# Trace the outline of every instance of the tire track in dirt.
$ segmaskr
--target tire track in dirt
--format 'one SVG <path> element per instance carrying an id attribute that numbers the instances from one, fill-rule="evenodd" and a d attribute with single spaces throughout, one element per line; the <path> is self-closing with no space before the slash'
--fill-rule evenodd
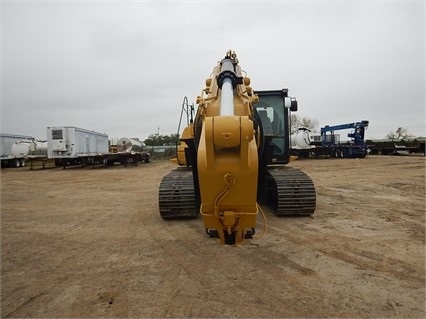
<path id="1" fill-rule="evenodd" d="M 99 288 L 99 300 L 103 306 L 106 314 L 116 316 L 126 314 L 128 317 L 131 312 L 133 293 L 134 289 L 132 289 L 133 283 L 140 273 L 138 262 L 142 256 L 139 243 L 141 240 L 145 241 L 149 241 L 149 236 L 146 231 L 150 226 L 147 220 L 152 213 L 145 214 L 148 212 L 154 211 L 157 204 L 155 200 L 155 193 L 154 189 L 159 187 L 159 183 L 158 176 L 152 175 L 150 168 L 154 167 L 163 166 L 167 171 L 167 165 L 165 166 L 160 163 L 152 163 L 135 171 L 135 175 L 133 177 L 135 181 L 132 191 L 132 204 L 126 217 L 125 228 L 123 237 L 118 241 L 117 246 L 121 247 L 120 254 L 120 268 L 124 269 L 124 274 L 121 279 L 120 284 L 115 288 L 111 286 L 107 287 Z M 147 192 L 152 194 L 150 202 L 145 202 L 142 198 L 147 198 Z M 146 193 L 142 197 L 140 192 Z"/>
<path id="2" fill-rule="evenodd" d="M 235 315 L 232 311 L 232 304 L 235 300 L 236 294 L 247 301 L 252 301 L 253 307 L 248 307 L 246 316 L 260 315 L 266 312 L 259 313 L 257 308 L 259 304 L 269 309 L 269 315 L 273 316 L 281 313 L 272 305 L 281 304 L 286 301 L 282 294 L 289 294 L 278 274 L 285 275 L 286 287 L 298 287 L 299 282 L 296 278 L 301 275 L 310 276 L 315 276 L 315 271 L 305 267 L 281 254 L 275 253 L 256 244 L 251 244 L 249 239 L 245 242 L 248 244 L 237 247 L 221 246 L 216 239 L 211 239 L 204 235 L 201 220 L 189 221 L 176 221 L 177 225 L 170 226 L 173 222 L 161 221 L 165 227 L 151 225 L 149 232 L 153 235 L 154 243 L 150 245 L 163 256 L 167 256 L 165 263 L 164 281 L 169 283 L 171 298 L 179 296 L 182 283 L 175 279 L 182 277 L 188 286 L 197 286 L 196 292 L 205 286 L 201 298 L 205 300 L 210 300 L 210 304 L 217 312 L 210 312 L 200 308 L 197 297 L 191 294 L 185 298 L 180 294 L 180 304 L 169 308 L 171 312 L 162 313 L 161 316 L 176 315 L 186 316 L 189 314 L 197 316 L 214 315 L 220 316 Z M 258 285 L 255 279 L 257 277 L 270 283 L 276 283 L 275 287 Z M 189 237 L 188 230 L 195 233 Z M 176 307 L 180 307 L 181 312 L 176 312 Z M 168 261 L 173 265 L 167 268 Z M 305 288 L 300 286 L 302 292 Z M 163 238 L 169 238 L 166 242 Z M 183 242 L 180 238 L 186 238 Z M 223 260 L 222 264 L 219 259 Z"/>
<path id="3" fill-rule="evenodd" d="M 349 238 L 344 236 L 340 236 L 334 233 L 333 234 L 333 241 L 344 244 L 337 246 L 332 246 L 324 245 L 327 241 L 327 237 L 316 238 L 307 233 L 307 236 L 303 237 L 293 235 L 293 234 L 274 227 L 274 231 L 281 233 L 285 236 L 286 239 L 300 246 L 308 247 L 312 250 L 315 250 L 324 254 L 327 256 L 341 260 L 356 267 L 357 268 L 365 270 L 367 269 L 376 271 L 378 273 L 389 274 L 401 280 L 408 280 L 417 287 L 422 287 L 424 280 L 422 277 L 422 273 L 415 267 L 401 260 L 388 256 L 379 255 L 376 251 L 372 252 L 367 250 L 363 250 L 344 243 L 347 242 Z"/>

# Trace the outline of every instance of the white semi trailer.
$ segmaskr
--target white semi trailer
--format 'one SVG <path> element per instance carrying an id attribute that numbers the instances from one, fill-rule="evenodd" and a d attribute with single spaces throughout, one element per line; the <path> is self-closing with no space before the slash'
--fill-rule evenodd
<path id="1" fill-rule="evenodd" d="M 29 136 L 12 134 L 0 133 L 0 151 L 1 167 L 18 167 L 25 166 L 25 154 L 14 154 L 12 151 L 14 144 L 21 142 L 26 142 L 31 143 L 34 139 L 33 137 Z"/>
<path id="2" fill-rule="evenodd" d="M 64 126 L 62 127 L 47 127 L 47 157 L 54 160 L 56 166 L 80 165 L 85 166 L 89 164 L 103 164 L 112 165 L 116 163 L 120 163 L 126 165 L 130 163 L 136 166 L 138 162 L 150 162 L 150 154 L 142 148 L 146 145 L 138 141 L 140 148 L 136 151 L 131 149 L 138 143 L 133 139 L 113 139 L 109 142 L 107 134 L 97 132 L 71 126 Z M 118 145 L 125 148 L 117 152 Z M 109 143 L 117 143 L 114 147 L 113 144 Z M 130 140 L 134 142 L 129 144 Z"/>
<path id="3" fill-rule="evenodd" d="M 105 163 L 105 157 L 108 152 L 108 135 L 106 134 L 71 126 L 65 126 L 61 127 L 47 127 L 47 155 L 49 159 L 54 159 L 57 166 L 76 165 L 82 165 L 100 163 Z"/>

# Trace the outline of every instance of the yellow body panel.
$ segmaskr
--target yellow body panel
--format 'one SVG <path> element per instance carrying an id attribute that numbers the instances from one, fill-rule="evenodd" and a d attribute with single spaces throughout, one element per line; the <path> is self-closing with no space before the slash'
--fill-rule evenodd
<path id="1" fill-rule="evenodd" d="M 184 130 L 180 139 L 182 143 L 178 146 L 177 151 L 177 157 L 170 160 L 172 162 L 178 165 L 183 166 L 187 166 L 187 162 L 185 153 L 185 149 L 188 148 L 187 143 L 186 145 L 185 140 L 190 140 L 194 138 L 194 133 L 193 126 L 189 124 Z"/>
<path id="2" fill-rule="evenodd" d="M 205 229 L 217 229 L 221 243 L 225 243 L 226 234 L 235 236 L 235 244 L 242 242 L 247 229 L 255 228 L 256 218 L 258 211 L 257 200 L 258 156 L 256 140 L 254 138 L 254 128 L 250 106 L 257 100 L 257 96 L 247 95 L 253 92 L 248 85 L 250 81 L 246 78 L 243 83 L 233 88 L 233 115 L 221 115 L 221 95 L 217 80 L 220 70 L 220 63 L 214 70 L 212 77 L 206 81 L 207 87 L 202 91 L 208 94 L 204 97 L 199 97 L 198 102 L 200 106 L 197 115 L 201 117 L 203 122 L 197 155 L 197 163 L 201 202 L 200 212 L 203 216 Z M 234 63 L 237 76 L 242 76 L 238 65 Z"/>
<path id="3" fill-rule="evenodd" d="M 171 162 L 180 166 L 185 166 L 187 165 L 185 153 L 185 148 L 186 150 L 187 146 L 185 142 L 181 141 L 181 144 L 178 146 L 177 151 L 177 157 L 175 158 L 170 159 Z"/>

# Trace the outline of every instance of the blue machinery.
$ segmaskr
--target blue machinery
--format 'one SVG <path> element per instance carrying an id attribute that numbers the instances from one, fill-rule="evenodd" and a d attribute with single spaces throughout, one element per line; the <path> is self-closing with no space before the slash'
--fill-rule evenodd
<path id="1" fill-rule="evenodd" d="M 365 120 L 361 120 L 363 121 L 331 126 L 327 125 L 321 128 L 321 144 L 315 148 L 315 155 L 328 155 L 332 157 L 353 158 L 364 158 L 367 154 L 367 147 L 364 140 L 365 129 L 369 126 L 369 121 Z M 351 142 L 340 143 L 334 132 L 338 130 L 354 129 L 347 136 L 351 138 Z"/>
<path id="2" fill-rule="evenodd" d="M 323 142 L 327 145 L 336 145 L 334 135 L 334 131 L 349 129 L 354 129 L 354 132 L 348 133 L 348 137 L 352 138 L 354 145 L 365 145 L 364 139 L 365 129 L 368 127 L 369 121 L 363 120 L 364 121 L 351 123 L 332 126 L 327 125 L 321 128 L 321 134 Z M 327 135 L 328 132 L 330 132 L 330 139 Z"/>

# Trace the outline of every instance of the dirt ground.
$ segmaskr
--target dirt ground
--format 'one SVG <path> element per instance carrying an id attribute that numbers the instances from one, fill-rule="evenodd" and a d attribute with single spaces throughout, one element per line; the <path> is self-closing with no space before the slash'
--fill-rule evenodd
<path id="1" fill-rule="evenodd" d="M 175 167 L 170 162 L 160 161 L 132 167 L 52 169 L 31 171 L 27 168 L 1 170 L 1 317 L 310 317 L 372 317 L 425 318 L 425 158 L 421 156 L 371 156 L 365 159 L 334 159 L 300 160 L 290 163 L 312 177 L 317 191 L 317 210 L 311 218 L 277 218 L 267 209 L 267 232 L 262 238 L 247 240 L 238 247 L 219 245 L 218 240 L 206 237 L 201 220 L 165 221 L 160 218 L 158 207 L 158 189 L 161 178 Z M 262 233 L 263 221 L 259 215 L 257 235 Z"/>

